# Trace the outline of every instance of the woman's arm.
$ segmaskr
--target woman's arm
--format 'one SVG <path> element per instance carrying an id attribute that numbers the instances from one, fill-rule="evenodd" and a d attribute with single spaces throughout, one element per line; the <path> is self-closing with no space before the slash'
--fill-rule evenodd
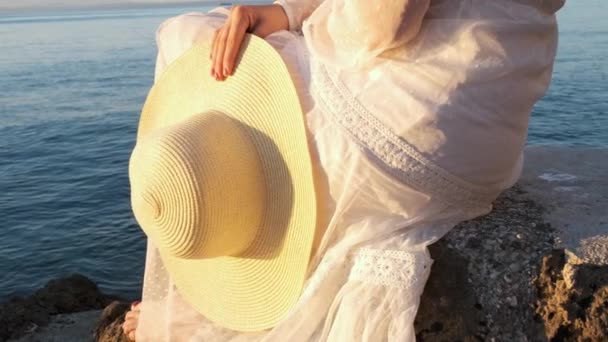
<path id="1" fill-rule="evenodd" d="M 210 58 L 212 61 L 211 75 L 217 80 L 223 80 L 234 72 L 235 64 L 241 46 L 246 33 L 251 33 L 263 38 L 274 32 L 282 30 L 286 30 L 290 27 L 287 16 L 281 5 L 274 4 L 272 5 L 240 5 L 232 7 L 229 15 L 224 25 L 218 29 L 216 31 L 213 39 Z"/>
<path id="2" fill-rule="evenodd" d="M 369 63 L 384 51 L 404 44 L 416 37 L 421 27 L 423 19 L 429 7 L 430 0 L 385 0 L 381 1 L 359 0 L 325 0 L 305 22 L 302 29 L 312 54 L 324 62 L 340 68 L 360 67 Z"/>
<path id="3" fill-rule="evenodd" d="M 324 0 L 277 0 L 273 3 L 282 6 L 288 18 L 289 24 L 289 30 L 294 31 L 300 31 L 304 20 L 306 20 L 323 1 Z"/>
<path id="4" fill-rule="evenodd" d="M 224 26 L 217 30 L 213 42 L 211 58 L 212 62 L 211 75 L 218 80 L 223 80 L 234 72 L 235 64 L 245 33 L 251 33 L 263 38 L 275 32 L 282 30 L 297 31 L 301 29 L 303 21 L 318 7 L 323 0 L 277 0 L 271 5 L 241 5 L 232 7 L 230 14 Z"/>

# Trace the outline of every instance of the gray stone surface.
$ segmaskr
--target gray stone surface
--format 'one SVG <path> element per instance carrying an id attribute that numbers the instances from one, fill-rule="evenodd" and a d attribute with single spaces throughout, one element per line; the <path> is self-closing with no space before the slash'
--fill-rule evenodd
<path id="1" fill-rule="evenodd" d="M 529 194 L 531 199 L 545 207 L 544 220 L 557 230 L 556 243 L 558 247 L 563 247 L 577 255 L 582 261 L 600 265 L 608 265 L 608 149 L 569 148 L 556 146 L 535 146 L 526 148 L 525 154 L 524 171 L 519 183 Z"/>
<path id="2" fill-rule="evenodd" d="M 538 146 L 526 148 L 524 171 L 518 184 L 497 198 L 492 213 L 458 225 L 430 249 L 435 262 L 421 302 L 416 324 L 418 341 L 608 341 L 608 335 L 598 339 L 608 320 L 608 311 L 596 308 L 608 306 L 607 290 L 608 267 L 604 265 L 608 256 L 606 213 L 608 190 L 608 179 L 604 176 L 608 162 L 608 150 Z M 544 268 L 552 256 L 561 253 L 567 257 L 567 263 Z"/>
<path id="3" fill-rule="evenodd" d="M 536 301 L 535 281 L 543 257 L 553 250 L 555 230 L 543 221 L 543 208 L 529 198 L 529 194 L 517 184 L 494 202 L 494 210 L 487 215 L 459 224 L 429 249 L 434 261 L 417 316 L 416 323 L 417 341 L 543 341 L 543 324 L 535 321 L 535 311 L 532 304 Z"/>
<path id="4" fill-rule="evenodd" d="M 38 327 L 47 326 L 53 317 L 57 315 L 102 309 L 115 300 L 120 300 L 120 298 L 102 293 L 92 280 L 80 274 L 73 274 L 69 276 L 51 280 L 43 287 L 27 297 L 14 297 L 4 303 L 0 303 L 0 342 L 13 338 L 18 338 L 27 332 L 36 331 Z"/>
<path id="5" fill-rule="evenodd" d="M 43 327 L 31 326 L 30 333 L 18 339 L 10 340 L 8 342 L 84 342 L 93 341 L 93 331 L 102 310 L 92 310 L 70 314 L 61 314 L 53 316 L 50 321 L 49 325 Z"/>

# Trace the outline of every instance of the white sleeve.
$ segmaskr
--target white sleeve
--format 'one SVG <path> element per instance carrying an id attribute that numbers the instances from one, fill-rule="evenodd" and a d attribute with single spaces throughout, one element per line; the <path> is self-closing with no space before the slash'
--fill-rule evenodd
<path id="1" fill-rule="evenodd" d="M 298 31 L 301 29 L 303 21 L 309 17 L 313 12 L 320 4 L 324 0 L 276 0 L 273 4 L 278 4 L 282 6 L 288 18 L 290 31 Z"/>
<path id="2" fill-rule="evenodd" d="M 330 308 L 327 317 L 321 340 L 332 341 L 377 341 L 400 342 L 415 342 L 414 321 L 424 287 L 430 272 L 432 261 L 427 250 L 413 253 L 399 250 L 375 249 L 362 248 L 354 256 L 353 265 L 347 282 L 339 291 Z"/>
<path id="3" fill-rule="evenodd" d="M 429 7 L 430 0 L 402 0 L 380 1 L 358 0 L 326 0 L 316 9 L 304 23 L 302 30 L 312 54 L 326 64 L 332 65 L 339 68 L 361 67 L 367 64 L 384 51 L 404 44 L 416 37 L 421 27 L 423 19 Z"/>

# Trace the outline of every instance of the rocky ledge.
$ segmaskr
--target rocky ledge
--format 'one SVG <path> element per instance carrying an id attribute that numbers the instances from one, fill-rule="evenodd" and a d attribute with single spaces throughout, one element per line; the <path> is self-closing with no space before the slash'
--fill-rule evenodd
<path id="1" fill-rule="evenodd" d="M 502 195 L 494 204 L 494 209 L 490 214 L 461 224 L 430 248 L 435 261 L 422 300 L 416 321 L 417 341 L 608 341 L 608 179 L 604 176 L 608 163 L 608 149 L 587 149 L 538 146 L 526 148 L 524 172 L 517 185 Z"/>
<path id="2" fill-rule="evenodd" d="M 526 150 L 526 164 L 521 181 L 497 200 L 492 213 L 457 226 L 444 238 L 430 248 L 434 263 L 422 300 L 416 321 L 417 341 L 608 341 L 608 219 L 606 212 L 608 201 L 608 181 L 600 170 L 606 170 L 608 149 L 574 149 L 558 147 L 531 147 Z M 12 338 L 16 341 L 92 341 L 95 325 L 101 341 L 120 341 L 120 324 L 128 303 L 115 302 L 102 313 L 100 309 L 116 299 L 100 293 L 94 283 L 78 274 L 65 279 L 53 281 L 29 298 L 18 298 L 0 305 L 0 341 Z"/>
<path id="3" fill-rule="evenodd" d="M 0 342 L 25 336 L 22 341 L 84 341 L 91 336 L 86 329 L 93 325 L 97 318 L 91 311 L 102 309 L 120 298 L 106 295 L 100 292 L 96 284 L 88 278 L 78 274 L 74 274 L 68 277 L 49 281 L 44 287 L 38 290 L 32 295 L 28 297 L 16 297 L 0 305 Z M 72 314 L 83 312 L 87 314 L 77 316 Z M 83 318 L 90 320 L 91 324 L 84 323 Z M 39 338 L 35 336 L 42 330 L 43 334 Z M 67 328 L 58 330 L 58 325 Z"/>
<path id="4" fill-rule="evenodd" d="M 417 341 L 608 341 L 608 266 L 585 262 L 567 249 L 555 248 L 556 228 L 543 220 L 543 209 L 530 199 L 525 191 L 519 185 L 499 198 L 494 211 L 485 217 L 461 224 L 439 242 L 430 247 L 434 262 L 431 275 L 427 283 L 416 320 Z"/>

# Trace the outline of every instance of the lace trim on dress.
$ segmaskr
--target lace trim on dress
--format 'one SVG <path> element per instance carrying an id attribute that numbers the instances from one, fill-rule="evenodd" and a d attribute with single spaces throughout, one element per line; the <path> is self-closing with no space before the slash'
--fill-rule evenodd
<path id="1" fill-rule="evenodd" d="M 424 258 L 419 254 L 410 253 L 396 250 L 388 250 L 363 248 L 358 251 L 354 259 L 354 263 L 348 280 L 357 280 L 377 285 L 381 285 L 394 288 L 409 289 L 422 279 L 426 281 L 426 275 L 430 268 L 432 261 L 428 258 Z"/>
<path id="2" fill-rule="evenodd" d="M 358 102 L 343 83 L 339 79 L 332 77 L 323 64 L 313 60 L 311 62 L 313 70 L 312 81 L 317 85 L 312 87 L 314 96 L 319 102 L 331 115 L 332 119 L 346 130 L 370 155 L 373 162 L 384 171 L 403 182 L 438 197 L 451 204 L 478 212 L 487 210 L 495 196 L 495 191 L 471 184 L 447 172 L 420 154 L 414 147 L 394 133 Z"/>

